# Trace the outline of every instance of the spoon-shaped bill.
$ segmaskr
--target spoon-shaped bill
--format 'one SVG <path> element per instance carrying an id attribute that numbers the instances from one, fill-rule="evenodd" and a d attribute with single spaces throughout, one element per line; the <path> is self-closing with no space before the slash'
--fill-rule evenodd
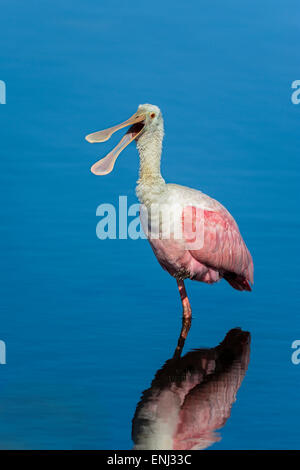
<path id="1" fill-rule="evenodd" d="M 84 138 L 90 143 L 98 143 L 107 141 L 112 135 L 112 134 L 121 129 L 127 126 L 129 126 L 139 122 L 144 121 L 145 117 L 145 115 L 139 115 L 136 113 L 127 120 L 121 123 L 110 128 L 95 132 L 88 135 Z"/>
<path id="2" fill-rule="evenodd" d="M 91 172 L 97 175 L 105 175 L 110 173 L 113 169 L 117 158 L 122 151 L 140 134 L 144 127 L 143 122 L 145 119 L 145 115 L 136 113 L 125 121 L 117 125 L 107 129 L 90 134 L 86 136 L 86 140 L 91 143 L 99 142 L 103 142 L 109 139 L 113 133 L 122 128 L 128 126 L 132 126 L 113 150 L 103 158 L 95 163 L 91 168 Z"/>
<path id="3" fill-rule="evenodd" d="M 103 158 L 98 161 L 94 164 L 93 164 L 91 168 L 91 172 L 96 175 L 105 175 L 110 173 L 113 169 L 117 158 L 122 151 L 134 140 L 136 136 L 132 133 L 128 133 L 124 135 L 124 136 L 114 149 L 110 152 Z"/>

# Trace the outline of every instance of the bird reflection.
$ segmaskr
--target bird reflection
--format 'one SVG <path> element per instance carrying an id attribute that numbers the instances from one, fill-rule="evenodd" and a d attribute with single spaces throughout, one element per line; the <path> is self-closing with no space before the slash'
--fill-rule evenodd
<path id="1" fill-rule="evenodd" d="M 229 331 L 222 342 L 216 347 L 209 349 L 198 349 L 190 352 L 181 357 L 184 341 L 181 333 L 175 353 L 172 359 L 167 360 L 163 367 L 157 371 L 150 388 L 143 392 L 142 398 L 137 407 L 132 423 L 132 438 L 134 442 L 134 449 L 147 449 L 154 450 L 161 449 L 190 450 L 205 449 L 221 439 L 216 430 L 223 427 L 230 415 L 232 405 L 235 401 L 237 392 L 247 371 L 250 355 L 250 333 L 236 328 Z"/>

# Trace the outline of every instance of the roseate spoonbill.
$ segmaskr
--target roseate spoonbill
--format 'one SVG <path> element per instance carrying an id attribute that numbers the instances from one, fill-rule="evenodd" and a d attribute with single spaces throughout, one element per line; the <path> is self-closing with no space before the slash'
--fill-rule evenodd
<path id="1" fill-rule="evenodd" d="M 223 341 L 216 348 L 194 350 L 181 357 L 174 357 L 168 360 L 156 374 L 149 389 L 145 390 L 137 407 L 132 423 L 132 438 L 134 442 L 134 449 L 153 450 L 163 449 L 184 450 L 196 450 L 205 449 L 221 439 L 215 431 L 223 427 L 230 416 L 232 405 L 236 400 L 236 396 L 247 370 L 250 357 L 250 333 L 237 328 L 229 331 Z"/>
<path id="2" fill-rule="evenodd" d="M 171 274 L 177 281 L 183 309 L 183 321 L 182 338 L 186 337 L 191 321 L 191 307 L 185 290 L 184 279 L 190 279 L 211 284 L 223 278 L 234 288 L 241 291 L 251 291 L 250 283 L 253 283 L 253 261 L 233 217 L 220 203 L 198 190 L 175 184 L 167 184 L 161 174 L 160 165 L 164 127 L 161 111 L 157 106 L 148 104 L 139 105 L 137 112 L 127 120 L 113 127 L 90 134 L 85 138 L 89 143 L 103 142 L 109 139 L 114 132 L 126 126 L 131 126 L 117 146 L 107 155 L 92 166 L 91 171 L 96 175 L 105 175 L 111 172 L 118 156 L 131 141 L 135 140 L 140 158 L 139 178 L 136 192 L 141 204 L 140 219 L 152 248 L 161 266 Z M 172 217 L 168 224 L 162 222 L 160 215 L 172 213 Z M 175 233 L 182 234 L 176 238 Z M 190 240 L 198 242 L 193 244 Z"/>

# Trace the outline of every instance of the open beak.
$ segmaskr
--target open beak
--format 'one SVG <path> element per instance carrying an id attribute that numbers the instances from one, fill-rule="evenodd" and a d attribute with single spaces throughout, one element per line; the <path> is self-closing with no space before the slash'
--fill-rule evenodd
<path id="1" fill-rule="evenodd" d="M 91 143 L 102 142 L 107 141 L 111 137 L 113 133 L 127 126 L 131 126 L 116 147 L 103 158 L 96 162 L 91 168 L 91 172 L 97 175 L 104 175 L 108 174 L 112 171 L 117 158 L 122 151 L 135 139 L 137 138 L 144 128 L 144 123 L 146 116 L 143 114 L 136 113 L 125 121 L 117 125 L 110 128 L 87 135 L 86 140 Z"/>

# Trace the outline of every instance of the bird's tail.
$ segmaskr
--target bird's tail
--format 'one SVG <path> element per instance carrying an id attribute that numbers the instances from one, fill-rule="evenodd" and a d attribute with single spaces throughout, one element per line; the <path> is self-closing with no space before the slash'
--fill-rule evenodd
<path id="1" fill-rule="evenodd" d="M 234 288 L 241 291 L 250 291 L 252 290 L 250 285 L 247 279 L 244 277 L 235 273 L 230 272 L 226 272 L 223 277 L 226 281 Z"/>

